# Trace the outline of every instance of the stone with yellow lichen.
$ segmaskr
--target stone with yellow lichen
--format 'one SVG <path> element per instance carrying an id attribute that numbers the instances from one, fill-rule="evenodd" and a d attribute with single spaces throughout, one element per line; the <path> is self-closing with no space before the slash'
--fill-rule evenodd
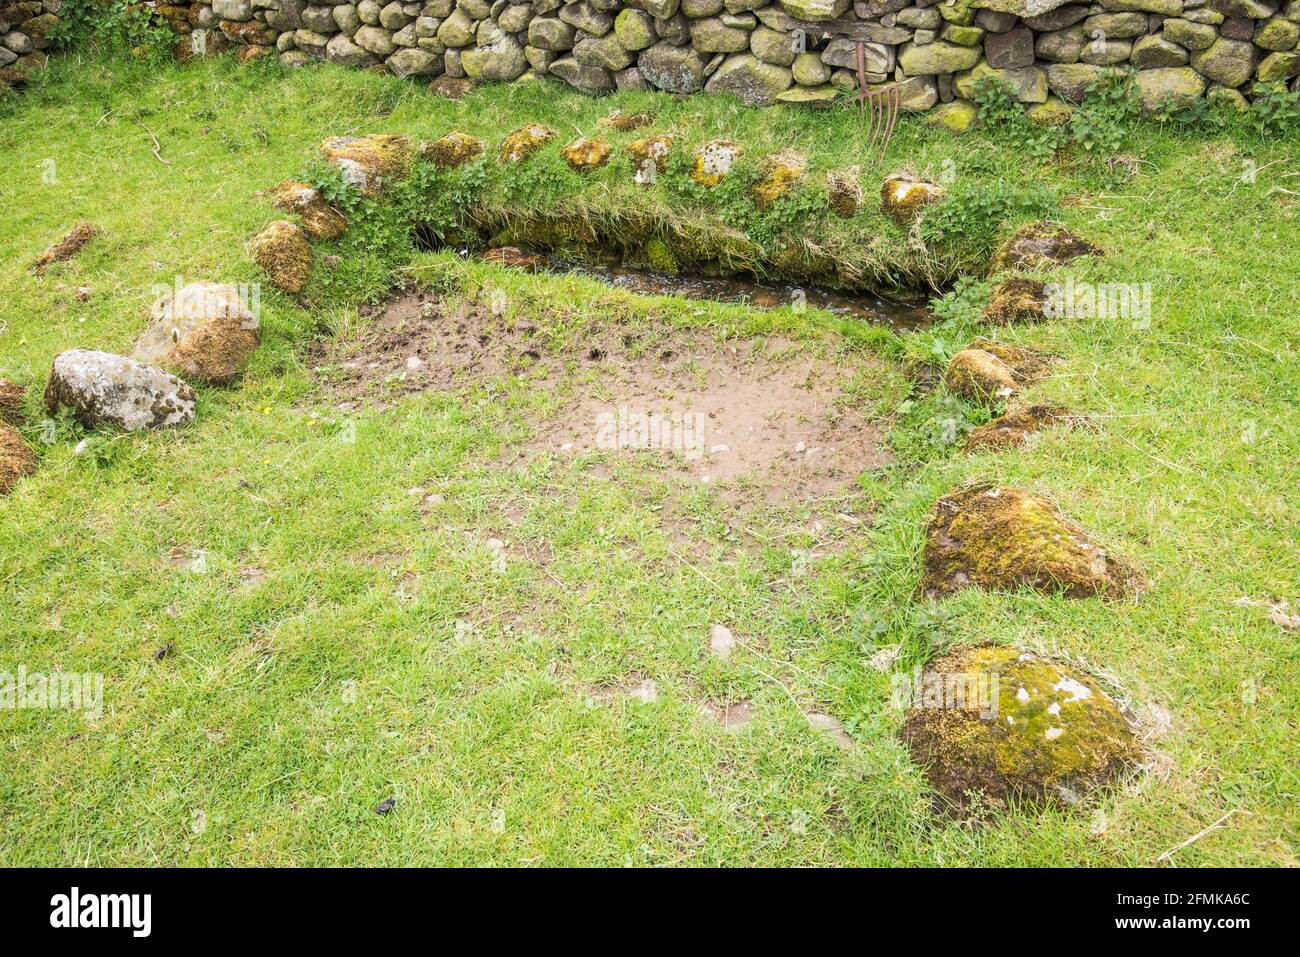
<path id="1" fill-rule="evenodd" d="M 420 158 L 445 168 L 456 168 L 479 157 L 483 151 L 483 140 L 460 131 L 453 131 L 434 141 L 420 144 L 418 154 Z"/>
<path id="2" fill-rule="evenodd" d="M 273 285 L 287 292 L 298 293 L 307 285 L 312 262 L 312 251 L 305 234 L 301 228 L 287 220 L 277 220 L 269 223 L 250 241 L 249 248 L 252 257 L 267 274 Z"/>
<path id="3" fill-rule="evenodd" d="M 539 124 L 526 124 L 509 133 L 503 140 L 499 149 L 498 158 L 501 163 L 513 163 L 521 161 L 531 155 L 556 136 L 555 132 Z"/>
<path id="4" fill-rule="evenodd" d="M 730 171 L 741 152 L 739 147 L 727 141 L 712 141 L 701 146 L 695 151 L 690 176 L 698 184 L 709 187 L 716 186 Z"/>
<path id="5" fill-rule="evenodd" d="M 343 234 L 347 226 L 347 220 L 323 198 L 319 190 L 305 183 L 287 180 L 272 189 L 270 193 L 273 205 L 277 208 L 297 214 L 308 237 L 313 240 L 334 240 Z"/>
<path id="6" fill-rule="evenodd" d="M 967 437 L 965 447 L 967 451 L 999 450 L 1024 446 L 1042 430 L 1065 420 L 1069 411 L 1060 407 L 1040 404 L 1015 409 L 973 430 Z"/>
<path id="7" fill-rule="evenodd" d="M 409 141 L 405 136 L 393 134 L 376 134 L 362 137 L 331 137 L 323 143 L 321 149 L 327 160 L 340 168 L 346 181 L 358 188 L 364 195 L 373 197 L 381 194 L 385 186 L 406 176 L 412 164 L 412 149 Z"/>
<path id="8" fill-rule="evenodd" d="M 1113 700 L 1088 676 L 1009 647 L 983 646 L 959 648 L 929 665 L 911 685 L 902 739 L 932 786 L 959 810 L 977 802 L 1001 811 L 1013 800 L 1031 805 L 1070 805 L 1113 780 L 1140 759 L 1140 750 L 1132 730 Z"/>
<path id="9" fill-rule="evenodd" d="M 861 166 L 855 166 L 828 172 L 826 180 L 828 201 L 831 208 L 839 217 L 847 219 L 854 216 L 864 201 L 864 193 L 860 184 Z"/>
<path id="10" fill-rule="evenodd" d="M 807 158 L 793 151 L 786 150 L 769 157 L 764 163 L 762 173 L 757 183 L 752 187 L 751 194 L 755 206 L 760 209 L 768 209 L 779 198 L 787 193 L 803 178 L 807 165 Z"/>
<path id="11" fill-rule="evenodd" d="M 612 146 L 606 141 L 599 138 L 580 137 L 564 147 L 562 153 L 569 166 L 578 172 L 589 172 L 607 164 L 612 154 Z"/>
<path id="12" fill-rule="evenodd" d="M 634 180 L 638 185 L 648 185 L 653 184 L 658 173 L 664 169 L 673 144 L 673 137 L 668 134 L 660 134 L 636 140 L 627 146 L 627 151 L 632 160 L 635 169 Z"/>
<path id="13" fill-rule="evenodd" d="M 1013 487 L 978 485 L 939 498 L 927 529 L 923 557 L 925 572 L 922 583 L 924 593 L 933 597 L 973 586 L 997 590 L 1024 588 L 1076 598 L 1097 595 L 1120 597 L 1138 589 L 1138 577 L 1127 562 L 1109 555 L 1045 499 Z"/>
<path id="14" fill-rule="evenodd" d="M 938 184 L 921 181 L 904 174 L 894 174 L 886 178 L 881 189 L 881 209 L 884 214 L 902 228 L 907 229 L 917 219 L 924 207 L 942 200 L 946 195 L 946 190 Z"/>
<path id="15" fill-rule="evenodd" d="M 972 401 L 983 403 L 998 402 L 1009 398 L 1045 375 L 1049 367 L 1048 359 L 1034 350 L 978 339 L 952 357 L 945 375 L 945 382 L 950 390 Z"/>

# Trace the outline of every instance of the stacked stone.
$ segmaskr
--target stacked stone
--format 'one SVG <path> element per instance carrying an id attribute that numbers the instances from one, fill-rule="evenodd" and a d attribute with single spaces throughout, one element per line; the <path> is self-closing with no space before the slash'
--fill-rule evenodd
<path id="1" fill-rule="evenodd" d="M 0 90 L 23 82 L 30 73 L 45 66 L 47 58 L 45 51 L 51 46 L 50 33 L 58 23 L 64 0 L 0 0 Z"/>
<path id="2" fill-rule="evenodd" d="M 1242 104 L 1257 82 L 1294 81 L 1300 73 L 1300 0 L 1200 0 L 1101 0 L 1089 4 L 1054 0 L 586 0 L 440 0 L 312 4 L 299 0 L 215 0 L 197 19 L 239 42 L 275 46 L 288 66 L 323 60 L 411 76 L 448 76 L 482 82 L 552 74 L 588 94 L 649 87 L 675 93 L 730 92 L 753 106 L 780 101 L 819 104 L 859 88 L 858 41 L 864 41 L 863 77 L 871 90 L 897 85 L 903 108 L 917 111 L 952 102 L 968 105 L 982 77 L 1000 77 L 1025 104 L 1044 104 L 1055 96 L 1075 101 L 1108 70 L 1127 63 L 1139 70 L 1138 87 L 1147 108 L 1184 102 L 1207 92 Z"/>

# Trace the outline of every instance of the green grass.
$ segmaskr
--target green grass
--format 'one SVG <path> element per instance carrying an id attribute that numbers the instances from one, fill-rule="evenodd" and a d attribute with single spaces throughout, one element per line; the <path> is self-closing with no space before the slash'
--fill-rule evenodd
<path id="1" fill-rule="evenodd" d="M 908 388 L 907 363 L 940 364 L 981 328 L 969 303 L 951 301 L 939 326 L 894 338 L 825 315 L 635 298 L 574 277 L 528 276 L 412 250 L 380 209 L 331 250 L 346 261 L 308 290 L 312 311 L 276 294 L 263 297 L 263 345 L 235 387 L 200 390 L 199 420 L 185 431 L 96 438 L 91 455 L 72 454 L 84 432 L 64 422 L 45 444 L 35 400 L 54 354 L 77 345 L 125 352 L 146 323 L 152 287 L 175 277 L 258 281 L 243 244 L 273 213 L 255 193 L 308 168 L 326 135 L 390 131 L 431 139 L 457 127 L 495 141 L 533 119 L 562 131 L 526 182 L 490 171 L 486 194 L 493 208 L 638 212 L 666 220 L 738 215 L 733 199 L 631 189 L 627 167 L 580 179 L 561 168 L 557 148 L 611 109 L 654 110 L 693 142 L 721 135 L 743 144 L 751 161 L 786 145 L 808 152 L 814 173 L 860 161 L 852 112 L 747 111 L 725 99 L 623 95 L 592 101 L 551 84 L 485 89 L 455 104 L 393 79 L 328 67 L 293 73 L 228 61 L 156 69 L 94 59 L 60 61 L 22 97 L 0 104 L 0 373 L 29 386 L 40 470 L 0 503 L 0 668 L 104 674 L 104 717 L 25 709 L 0 713 L 0 862 L 7 864 L 612 864 L 1145 865 L 1233 809 L 1241 813 L 1172 858 L 1176 864 L 1297 864 L 1300 670 L 1297 639 L 1237 599 L 1300 599 L 1300 413 L 1297 138 L 1266 140 L 1237 128 L 1211 135 L 1146 124 L 1129 131 L 1126 148 L 1143 160 L 1129 179 L 1086 157 L 1042 166 L 993 137 L 951 138 L 908 119 L 891 148 L 890 164 L 933 176 L 952 171 L 958 192 L 1041 186 L 1061 200 L 1061 220 L 1109 253 L 1072 271 L 1078 281 L 1152 283 L 1154 322 L 1066 319 L 1002 333 L 1062 357 L 1051 377 L 1027 395 L 1090 414 L 1088 427 L 1052 431 L 1023 452 L 966 457 L 934 441 L 942 417 L 981 422 L 989 413 Z M 616 460 L 609 475 L 588 461 L 511 454 L 546 395 L 518 380 L 339 413 L 303 358 L 315 336 L 359 330 L 358 302 L 383 296 L 397 270 L 460 297 L 504 289 L 512 317 L 544 321 L 556 342 L 578 342 L 593 324 L 713 326 L 725 335 L 781 332 L 879 353 L 888 363 L 858 399 L 894 424 L 895 467 L 867 475 L 845 506 L 875 523 L 836 530 L 834 554 L 809 562 L 811 506 L 758 511 L 742 522 L 702 491 L 686 494 L 640 459 Z M 1077 812 L 1014 810 L 975 828 L 932 816 L 926 783 L 899 742 L 887 677 L 864 664 L 877 647 L 900 644 L 902 670 L 952 643 L 989 639 L 1070 658 L 1102 671 L 1129 702 L 1168 709 L 1173 727 L 1150 743 L 1154 768 Z M 1145 572 L 1151 587 L 1136 603 L 964 591 L 935 608 L 914 601 L 924 520 L 936 496 L 971 477 L 1042 491 Z M 818 217 L 805 231 L 870 274 L 913 269 L 926 258 L 871 208 L 846 225 Z M 106 230 L 75 259 L 37 279 L 24 267 L 79 219 Z M 730 736 L 695 712 L 701 699 L 753 699 L 755 722 Z M 727 623 L 749 646 L 723 665 L 704 652 L 710 623 Z M 840 716 L 856 741 L 848 751 L 808 728 L 800 709 Z M 658 704 L 603 700 L 591 689 L 655 678 Z M 172 548 L 205 550 L 205 574 L 170 567 Z M 407 491 L 416 485 L 446 496 L 427 516 Z M 493 569 L 486 538 L 510 542 L 505 573 Z M 371 808 L 392 794 L 397 810 L 381 818 Z M 267 580 L 244 585 L 240 570 L 256 567 Z"/>

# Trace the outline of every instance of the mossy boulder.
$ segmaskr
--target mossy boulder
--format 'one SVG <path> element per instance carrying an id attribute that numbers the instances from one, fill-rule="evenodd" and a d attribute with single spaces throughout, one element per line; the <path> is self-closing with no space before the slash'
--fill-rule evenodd
<path id="1" fill-rule="evenodd" d="M 1065 420 L 1069 412 L 1061 407 L 1039 404 L 1011 410 L 1005 414 L 973 430 L 967 437 L 965 448 L 969 451 L 999 450 L 1022 447 L 1041 431 Z"/>
<path id="2" fill-rule="evenodd" d="M 844 219 L 852 218 L 862 206 L 864 199 L 864 192 L 860 184 L 861 166 L 855 166 L 828 172 L 826 179 L 827 196 L 830 207 L 835 214 Z"/>
<path id="3" fill-rule="evenodd" d="M 607 164 L 613 152 L 612 146 L 605 139 L 581 137 L 566 145 L 562 150 L 562 154 L 569 166 L 578 172 L 590 172 Z"/>
<path id="4" fill-rule="evenodd" d="M 939 498 L 925 535 L 923 592 L 934 598 L 970 586 L 996 590 L 1026 589 L 1078 598 L 1099 595 L 1118 597 L 1133 593 L 1138 587 L 1137 576 L 1127 562 L 1109 555 L 1045 499 L 1014 487 L 978 485 Z"/>
<path id="5" fill-rule="evenodd" d="M 927 123 L 956 135 L 964 134 L 973 128 L 978 120 L 978 108 L 974 103 L 967 100 L 955 100 L 935 108 L 927 118 Z"/>
<path id="6" fill-rule="evenodd" d="M 1041 320 L 1046 316 L 1047 293 L 1045 284 L 1039 281 L 1021 278 L 1013 278 L 1000 283 L 991 290 L 989 300 L 983 310 L 983 317 L 995 323 L 1010 323 Z"/>
<path id="7" fill-rule="evenodd" d="M 452 131 L 439 139 L 421 144 L 418 151 L 419 158 L 445 168 L 453 168 L 461 166 L 481 156 L 484 148 L 483 141 L 477 137 L 458 131 Z"/>
<path id="8" fill-rule="evenodd" d="M 242 365 L 261 344 L 257 317 L 241 298 L 239 290 L 228 284 L 197 282 L 185 286 L 159 308 L 156 321 L 138 338 L 132 357 L 141 362 L 175 370 L 190 378 L 216 385 L 225 385 L 234 379 Z"/>
<path id="9" fill-rule="evenodd" d="M 818 86 L 794 86 L 778 94 L 775 98 L 776 102 L 817 109 L 823 109 L 831 106 L 840 96 L 840 90 L 829 84 Z"/>
<path id="10" fill-rule="evenodd" d="M 17 430 L 5 422 L 0 422 L 0 495 L 8 494 L 20 479 L 35 474 L 37 463 L 36 456 Z"/>
<path id="11" fill-rule="evenodd" d="M 892 174 L 884 180 L 881 190 L 881 211 L 890 219 L 903 229 L 909 229 L 919 216 L 924 207 L 942 200 L 947 195 L 944 187 L 938 184 L 917 180 L 905 174 Z"/>
<path id="12" fill-rule="evenodd" d="M 5 378 L 0 378 L 0 422 L 6 422 L 12 425 L 21 425 L 25 420 L 25 415 L 23 409 L 26 391 L 22 386 L 12 380 Z"/>
<path id="13" fill-rule="evenodd" d="M 504 138 L 498 150 L 498 160 L 502 163 L 515 163 L 526 159 L 557 135 L 554 131 L 540 124 L 530 123 L 515 129 Z"/>
<path id="14" fill-rule="evenodd" d="M 1053 223 L 1037 222 L 1021 228 L 999 248 L 992 260 L 992 271 L 1000 271 L 1050 269 L 1060 264 L 1082 256 L 1099 256 L 1104 254 L 1098 246 L 1080 238 L 1064 227 Z"/>
<path id="15" fill-rule="evenodd" d="M 741 151 L 736 144 L 725 141 L 712 141 L 701 146 L 695 151 L 690 176 L 698 184 L 709 187 L 716 186 L 731 170 Z"/>
<path id="16" fill-rule="evenodd" d="M 751 190 L 751 197 L 756 207 L 763 210 L 769 209 L 776 200 L 794 188 L 803 177 L 807 167 L 807 158 L 791 150 L 786 150 L 772 156 L 765 161 L 760 177 Z"/>
<path id="17" fill-rule="evenodd" d="M 312 251 L 305 232 L 298 226 L 286 220 L 276 220 L 269 223 L 250 241 L 249 250 L 254 260 L 267 274 L 273 285 L 287 292 L 298 293 L 304 289 L 310 276 L 312 261 Z"/>
<path id="18" fill-rule="evenodd" d="M 365 195 L 373 197 L 381 194 L 385 186 L 406 176 L 412 166 L 413 152 L 410 142 L 405 136 L 394 134 L 375 134 L 362 137 L 331 137 L 323 143 L 321 149 L 326 159 L 340 168 L 346 180 L 354 185 Z"/>
<path id="19" fill-rule="evenodd" d="M 1049 368 L 1048 360 L 1039 353 L 1020 347 L 978 339 L 952 357 L 945 376 L 945 382 L 951 391 L 972 401 L 988 404 L 1003 401 L 1044 376 Z"/>
<path id="20" fill-rule="evenodd" d="M 792 71 L 787 67 L 761 61 L 750 52 L 736 54 L 727 58 L 705 84 L 705 91 L 712 93 L 729 93 L 737 97 L 748 106 L 763 106 L 772 104 L 778 95 L 789 88 L 794 82 Z M 744 31 L 737 31 L 747 45 Z"/>
<path id="21" fill-rule="evenodd" d="M 922 674 L 903 726 L 902 739 L 932 786 L 959 810 L 977 800 L 999 811 L 1015 800 L 1033 806 L 1071 804 L 1111 781 L 1140 759 L 1140 750 L 1132 730 L 1117 706 L 1091 677 L 1009 647 L 983 646 L 960 648 L 929 665 Z"/>
<path id="22" fill-rule="evenodd" d="M 270 194 L 272 203 L 276 208 L 297 214 L 304 230 L 310 239 L 327 241 L 337 239 L 346 231 L 347 219 L 327 202 L 318 189 L 306 183 L 286 180 L 272 189 Z"/>

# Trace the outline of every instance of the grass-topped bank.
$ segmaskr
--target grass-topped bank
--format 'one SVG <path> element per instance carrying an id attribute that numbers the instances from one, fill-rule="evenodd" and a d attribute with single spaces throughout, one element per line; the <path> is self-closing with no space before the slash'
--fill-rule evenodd
<path id="1" fill-rule="evenodd" d="M 452 102 L 395 79 L 329 67 L 294 72 L 218 60 L 182 68 L 56 60 L 0 117 L 0 201 L 11 226 L 0 235 L 0 374 L 21 388 L 19 433 L 35 464 L 0 503 L 0 671 L 103 675 L 102 715 L 34 707 L 1 709 L 0 860 L 12 864 L 1148 864 L 1219 822 L 1166 860 L 1184 864 L 1297 864 L 1297 454 L 1297 139 L 1248 126 L 1144 121 L 1117 112 L 1094 138 L 1027 150 L 989 98 L 986 130 L 959 137 L 907 120 L 850 219 L 820 205 L 829 173 L 863 165 L 854 113 L 746 110 L 720 97 L 580 96 L 548 83 L 483 88 Z M 518 223 L 570 215 L 615 237 L 618 222 L 741 238 L 756 264 L 826 254 L 852 282 L 953 283 L 926 329 L 897 333 L 811 308 L 766 309 L 627 294 L 585 277 L 532 274 L 456 254 L 418 250 L 416 222 L 443 229 L 471 209 L 496 240 Z M 259 344 L 227 385 L 194 384 L 194 420 L 183 428 L 121 433 L 46 414 L 40 399 L 54 356 L 76 347 L 130 354 L 161 286 L 183 282 L 266 283 L 246 244 L 283 212 L 269 191 L 288 178 L 329 186 L 348 222 L 342 234 L 317 240 L 301 295 L 262 286 Z M 789 410 L 777 450 L 715 439 L 780 474 L 831 448 L 851 451 L 794 493 L 680 457 L 601 446 L 575 430 L 601 410 L 662 407 L 675 394 L 747 423 Z M 1006 676 L 1062 686 L 1051 704 L 1003 692 L 1011 729 L 978 741 L 970 773 L 928 777 L 919 755 L 943 761 L 972 726 L 913 722 L 893 703 L 900 678 L 974 656 Z M 455 129 L 484 141 L 483 159 L 449 170 L 413 159 L 410 178 L 376 201 L 347 191 L 320 151 L 327 138 L 385 133 L 433 143 Z M 669 131 L 683 158 L 712 140 L 743 148 L 731 176 L 706 189 L 672 162 L 650 187 L 635 183 L 627 145 Z M 1031 321 L 1044 283 L 1144 288 L 1150 309 L 1119 317 L 1080 310 Z M 1056 266 L 989 259 L 1018 226 L 1053 219 L 1099 252 Z M 884 175 L 904 171 L 948 192 L 906 231 L 878 208 Z M 763 210 L 752 192 L 766 158 L 791 149 L 808 160 L 796 189 Z M 948 539 L 971 501 L 1008 547 L 966 555 Z M 534 122 L 557 132 L 526 164 L 496 162 L 507 134 Z M 607 139 L 615 155 L 590 173 L 574 170 L 560 152 L 580 136 Z M 1105 783 L 1079 800 L 1034 806 L 1002 785 L 1046 781 L 1064 797 L 1095 777 Z M 1025 560 L 1019 530 L 1074 536 L 1048 568 Z M 29 266 L 80 221 L 98 229 L 67 261 Z M 1010 405 L 1041 429 L 1023 445 L 1011 424 L 968 442 Z M 1097 710 L 1104 735 L 1050 720 L 1083 702 Z M 977 370 L 1007 371 L 1012 397 L 967 387 Z M 624 133 L 599 124 L 612 111 L 653 116 L 653 125 Z M 1039 740 L 1081 743 L 1062 763 Z"/>

